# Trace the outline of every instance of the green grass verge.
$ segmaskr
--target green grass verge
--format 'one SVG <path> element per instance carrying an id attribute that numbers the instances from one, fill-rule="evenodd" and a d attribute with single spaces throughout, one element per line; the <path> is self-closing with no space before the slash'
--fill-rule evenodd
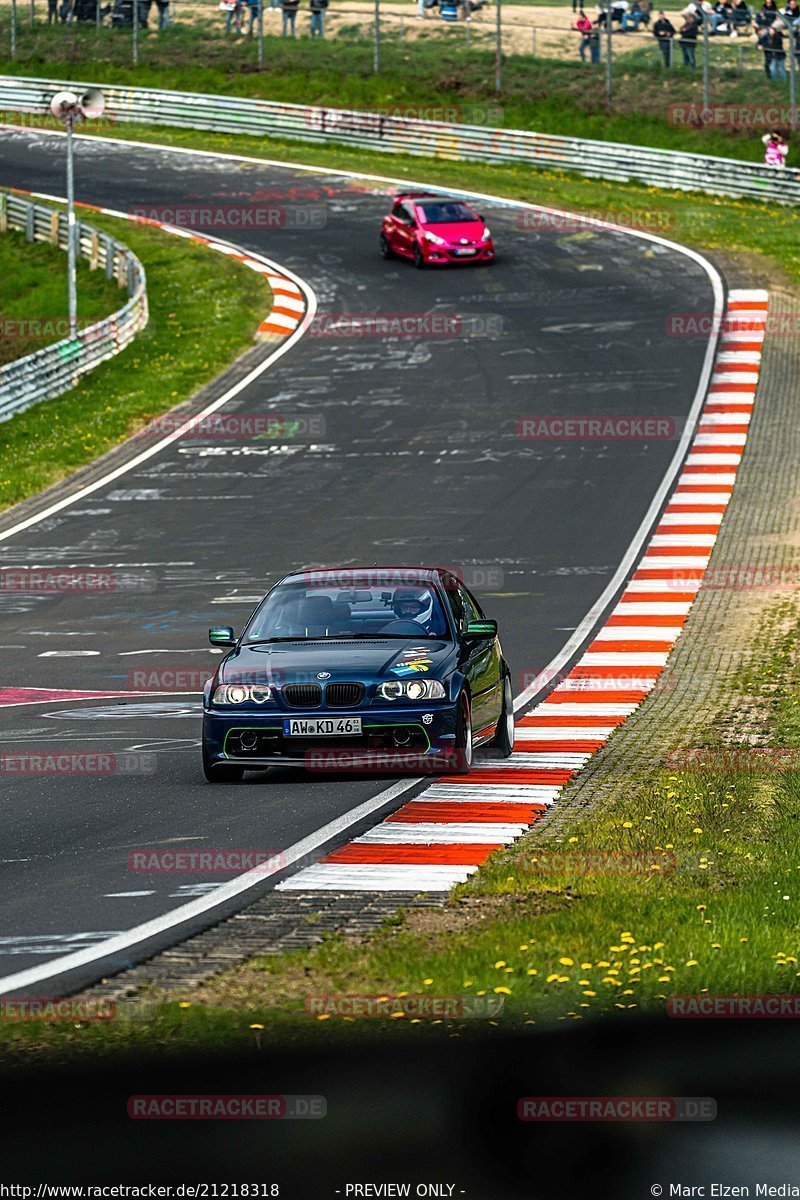
<path id="1" fill-rule="evenodd" d="M 0 73 L 53 77 L 82 76 L 103 83 L 159 87 L 340 107 L 396 109 L 434 116 L 449 109 L 463 121 L 659 147 L 725 155 L 760 161 L 764 152 L 756 129 L 695 128 L 669 122 L 670 105 L 687 102 L 702 105 L 702 74 L 677 67 L 665 74 L 651 36 L 630 34 L 638 49 L 615 60 L 614 98 L 610 107 L 605 103 L 603 67 L 581 66 L 573 49 L 568 60 L 507 56 L 501 96 L 494 93 L 494 60 L 492 46 L 470 50 L 449 45 L 446 56 L 438 43 L 387 43 L 382 54 L 381 75 L 373 75 L 371 41 L 268 38 L 264 70 L 258 73 L 255 44 L 227 39 L 214 27 L 179 25 L 167 34 L 144 39 L 138 68 L 130 66 L 130 37 L 117 32 L 86 27 L 21 29 L 16 63 L 0 58 Z M 712 103 L 788 109 L 788 86 L 765 80 L 760 55 L 750 49 L 745 60 L 751 68 L 739 71 L 734 46 L 715 42 L 711 76 Z M 8 27 L 0 20 L 0 45 L 8 45 Z"/>
<path id="2" fill-rule="evenodd" d="M 139 256 L 147 273 L 150 311 L 150 325 L 121 354 L 98 367 L 65 395 L 42 403 L 0 425 L 0 510 L 31 496 L 97 458 L 153 418 L 180 403 L 232 363 L 250 345 L 259 322 L 271 306 L 271 293 L 263 278 L 216 252 L 156 230 L 92 213 L 91 223 L 111 233 Z M 79 294 L 79 316 L 96 312 L 97 298 L 84 292 L 82 277 Z M 48 294 L 46 301 L 31 298 L 26 315 L 53 313 L 53 299 Z M 124 302 L 125 292 L 116 292 L 116 308 Z M 100 289 L 99 274 L 92 286 Z M 67 306 L 62 296 L 59 312 Z M 54 294 L 61 285 L 54 279 Z"/>
<path id="3" fill-rule="evenodd" d="M 29 243 L 22 232 L 10 230 L 0 236 L 0 276 L 3 280 L 1 306 L 3 323 L 0 333 L 0 366 L 32 353 L 67 336 L 67 258 L 63 251 L 48 243 Z M 84 260 L 79 259 L 77 266 L 78 287 L 82 298 L 84 318 L 98 320 L 109 315 L 124 304 L 127 295 L 101 271 L 91 271 Z"/>

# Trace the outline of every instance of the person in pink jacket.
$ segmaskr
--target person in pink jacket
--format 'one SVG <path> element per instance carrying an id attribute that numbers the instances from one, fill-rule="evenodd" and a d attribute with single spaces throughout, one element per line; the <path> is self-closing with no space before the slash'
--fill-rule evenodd
<path id="1" fill-rule="evenodd" d="M 773 131 L 763 136 L 762 141 L 765 146 L 765 164 L 782 169 L 786 166 L 786 158 L 788 154 L 788 147 L 782 135 L 778 131 Z"/>

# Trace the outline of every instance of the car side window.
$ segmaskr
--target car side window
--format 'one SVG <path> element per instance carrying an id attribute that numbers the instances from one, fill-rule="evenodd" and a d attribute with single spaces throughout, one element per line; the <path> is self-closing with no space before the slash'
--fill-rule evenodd
<path id="1" fill-rule="evenodd" d="M 403 206 L 402 202 L 398 201 L 394 205 L 392 211 L 392 215 L 396 220 L 405 221 L 405 216 L 403 210 Z"/>
<path id="2" fill-rule="evenodd" d="M 460 594 L 460 589 L 453 587 L 449 587 L 446 594 L 454 618 L 454 622 L 459 635 L 463 634 L 465 627 L 466 612 L 462 596 Z"/>
<path id="3" fill-rule="evenodd" d="M 481 611 L 477 603 L 470 594 L 463 586 L 459 586 L 458 590 L 463 606 L 467 622 L 483 620 Z"/>
<path id="4" fill-rule="evenodd" d="M 415 225 L 415 217 L 412 207 L 406 203 L 400 205 L 400 219 L 406 224 L 411 225 Z"/>

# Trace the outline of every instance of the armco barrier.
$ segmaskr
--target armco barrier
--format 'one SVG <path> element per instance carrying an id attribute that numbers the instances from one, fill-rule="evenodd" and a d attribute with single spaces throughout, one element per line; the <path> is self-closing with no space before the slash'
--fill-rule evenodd
<path id="1" fill-rule="evenodd" d="M 776 201 L 791 204 L 800 203 L 800 170 L 782 170 L 747 161 L 522 131 L 419 120 L 377 112 L 330 109 L 260 100 L 105 85 L 101 81 L 50 80 L 0 75 L 0 113 L 45 112 L 53 92 L 66 88 L 79 92 L 91 85 L 103 88 L 108 118 L 117 122 L 158 125 L 308 141 L 346 144 L 379 151 L 467 161 L 528 163 L 532 168 L 562 169 L 597 178 L 623 182 L 634 180 L 651 186 Z"/>
<path id="2" fill-rule="evenodd" d="M 82 375 L 121 351 L 148 322 L 148 312 L 145 271 L 141 263 L 129 249 L 108 235 L 82 222 L 77 222 L 77 236 L 80 255 L 126 288 L 129 298 L 122 308 L 108 317 L 80 330 L 77 336 L 65 338 L 0 368 L 0 422 L 39 402 L 59 395 L 71 388 Z M 0 193 L 0 235 L 9 228 L 24 231 L 29 241 L 47 241 L 67 250 L 67 224 L 65 214 L 43 205 L 12 194 Z"/>

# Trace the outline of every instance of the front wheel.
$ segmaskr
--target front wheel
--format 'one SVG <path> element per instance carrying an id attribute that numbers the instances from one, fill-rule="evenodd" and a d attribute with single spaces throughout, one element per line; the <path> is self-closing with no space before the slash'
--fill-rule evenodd
<path id="1" fill-rule="evenodd" d="M 203 770 L 206 781 L 212 783 L 233 783 L 240 782 L 244 776 L 244 768 L 234 764 L 227 764 L 213 765 L 204 748 L 203 755 Z"/>
<path id="2" fill-rule="evenodd" d="M 502 707 L 495 733 L 489 744 L 490 748 L 499 753 L 500 757 L 507 758 L 512 755 L 514 747 L 514 719 L 512 691 L 510 677 L 506 676 L 504 681 Z"/>
<path id="3" fill-rule="evenodd" d="M 414 266 L 418 269 L 423 269 L 425 266 L 425 260 L 420 247 L 417 243 L 414 248 L 413 259 Z"/>
<path id="4" fill-rule="evenodd" d="M 468 773 L 472 767 L 473 759 L 473 742 L 470 701 L 467 696 L 463 695 L 460 702 L 456 726 L 456 750 L 454 771 Z"/>
<path id="5" fill-rule="evenodd" d="M 394 254 L 389 241 L 385 233 L 381 233 L 380 238 L 380 252 L 383 259 L 387 260 L 393 258 Z"/>

